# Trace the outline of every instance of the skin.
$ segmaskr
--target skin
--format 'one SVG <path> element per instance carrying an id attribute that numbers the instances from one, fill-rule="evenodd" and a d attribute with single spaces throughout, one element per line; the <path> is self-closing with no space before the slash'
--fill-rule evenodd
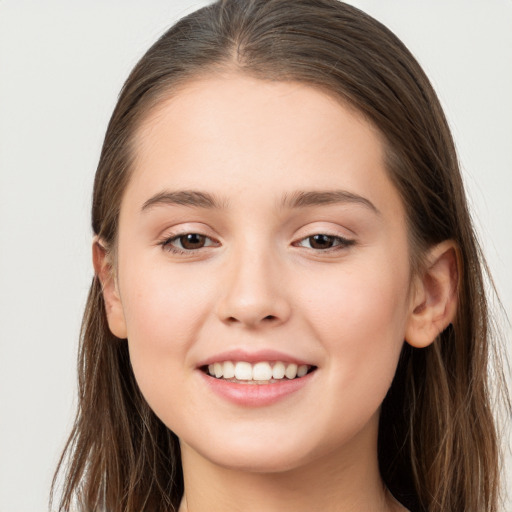
<path id="1" fill-rule="evenodd" d="M 133 370 L 142 392 L 157 416 L 180 437 L 186 492 L 179 512 L 224 511 L 378 511 L 405 510 L 386 492 L 377 467 L 377 433 L 380 407 L 393 378 L 404 339 L 418 347 L 426 346 L 452 320 L 455 310 L 456 268 L 453 243 L 442 244 L 429 252 L 425 274 L 411 279 L 406 221 L 404 206 L 386 171 L 381 135 L 357 113 L 316 89 L 297 83 L 264 82 L 235 74 L 197 80 L 165 101 L 145 119 L 136 136 L 136 164 L 121 205 L 116 265 L 95 241 L 94 265 L 103 283 L 110 328 L 115 335 L 128 341 Z M 216 354 L 236 348 L 252 351 L 274 348 L 317 367 L 306 386 L 271 405 L 260 407 L 237 405 L 211 392 L 197 365 Z M 363 199 L 291 208 L 280 203 L 298 191 L 327 191 L 340 190 Z M 158 193 L 188 189 L 214 195 L 224 207 L 216 209 L 157 201 Z M 204 246 L 186 254 L 171 253 L 170 247 L 186 250 L 174 236 L 188 233 L 204 234 Z M 329 238 L 333 249 L 318 248 L 311 237 L 320 234 L 347 239 Z"/>

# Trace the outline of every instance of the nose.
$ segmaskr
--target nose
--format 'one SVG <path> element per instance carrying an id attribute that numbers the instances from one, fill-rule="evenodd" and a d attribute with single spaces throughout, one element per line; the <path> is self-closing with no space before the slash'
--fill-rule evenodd
<path id="1" fill-rule="evenodd" d="M 219 301 L 217 305 L 217 313 L 220 320 L 225 323 L 238 325 L 253 329 L 268 325 L 276 326 L 285 323 L 291 315 L 291 306 L 287 296 L 287 288 L 283 273 L 279 267 L 278 257 L 268 251 L 244 249 L 237 254 L 233 254 L 230 262 L 227 266 Z"/>

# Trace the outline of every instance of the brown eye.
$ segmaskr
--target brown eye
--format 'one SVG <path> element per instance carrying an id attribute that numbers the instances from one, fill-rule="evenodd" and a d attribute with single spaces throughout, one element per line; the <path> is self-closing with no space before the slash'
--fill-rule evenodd
<path id="1" fill-rule="evenodd" d="M 195 253 L 193 252 L 207 247 L 218 246 L 218 243 L 209 237 L 198 233 L 186 233 L 173 236 L 162 241 L 160 244 L 166 251 L 177 254 L 186 254 Z"/>
<path id="2" fill-rule="evenodd" d="M 305 238 L 296 243 L 298 246 L 321 251 L 325 251 L 343 249 L 355 243 L 355 241 L 338 236 L 323 234 L 319 233 Z"/>
<path id="3" fill-rule="evenodd" d="M 196 233 L 190 233 L 185 235 L 179 236 L 178 239 L 183 249 L 190 250 L 198 249 L 204 247 L 207 237 Z"/>
<path id="4" fill-rule="evenodd" d="M 318 234 L 308 238 L 311 248 L 316 249 L 327 249 L 332 247 L 334 243 L 335 237 L 323 234 Z"/>

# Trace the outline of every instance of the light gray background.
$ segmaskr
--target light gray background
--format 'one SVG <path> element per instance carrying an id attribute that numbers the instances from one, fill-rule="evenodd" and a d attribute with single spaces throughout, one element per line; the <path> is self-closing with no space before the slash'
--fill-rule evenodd
<path id="1" fill-rule="evenodd" d="M 75 404 L 75 363 L 79 325 L 91 277 L 89 212 L 92 181 L 104 132 L 119 90 L 130 69 L 147 48 L 174 20 L 206 3 L 194 0 L 81 0 L 0 0 L 0 512 L 33 512 L 46 510 L 47 496 L 52 473 L 72 421 Z M 414 53 L 428 73 L 442 101 L 455 136 L 473 210 L 486 253 L 508 314 L 512 313 L 512 0 L 354 0 L 350 2 L 389 25 Z"/>

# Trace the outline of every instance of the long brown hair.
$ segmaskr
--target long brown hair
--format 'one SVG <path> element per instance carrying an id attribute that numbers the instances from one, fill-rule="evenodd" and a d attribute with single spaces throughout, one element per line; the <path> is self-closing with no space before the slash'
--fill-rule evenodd
<path id="1" fill-rule="evenodd" d="M 404 344 L 395 378 L 382 407 L 379 437 L 379 460 L 382 477 L 395 496 L 411 509 L 432 512 L 497 512 L 499 500 L 499 442 L 492 412 L 488 365 L 492 339 L 484 282 L 485 265 L 471 223 L 452 137 L 436 94 L 416 60 L 396 36 L 376 20 L 353 7 L 334 0 L 221 0 L 180 20 L 154 44 L 135 67 L 124 86 L 108 127 L 95 179 L 92 214 L 92 228 L 111 251 L 115 250 L 120 203 L 132 169 L 134 134 L 151 109 L 195 77 L 228 69 L 265 80 L 298 81 L 321 89 L 356 108 L 382 133 L 386 146 L 387 169 L 407 210 L 414 271 L 421 271 L 421 257 L 428 247 L 450 238 L 459 248 L 459 291 L 457 319 L 426 349 L 416 349 Z M 127 344 L 109 332 L 100 282 L 94 276 L 83 321 L 79 359 L 79 399 L 76 420 L 57 471 L 65 469 L 60 510 L 69 510 L 75 502 L 79 510 L 105 510 L 110 512 L 177 511 L 184 490 L 178 439 L 152 412 L 139 390 L 130 365 Z"/>

